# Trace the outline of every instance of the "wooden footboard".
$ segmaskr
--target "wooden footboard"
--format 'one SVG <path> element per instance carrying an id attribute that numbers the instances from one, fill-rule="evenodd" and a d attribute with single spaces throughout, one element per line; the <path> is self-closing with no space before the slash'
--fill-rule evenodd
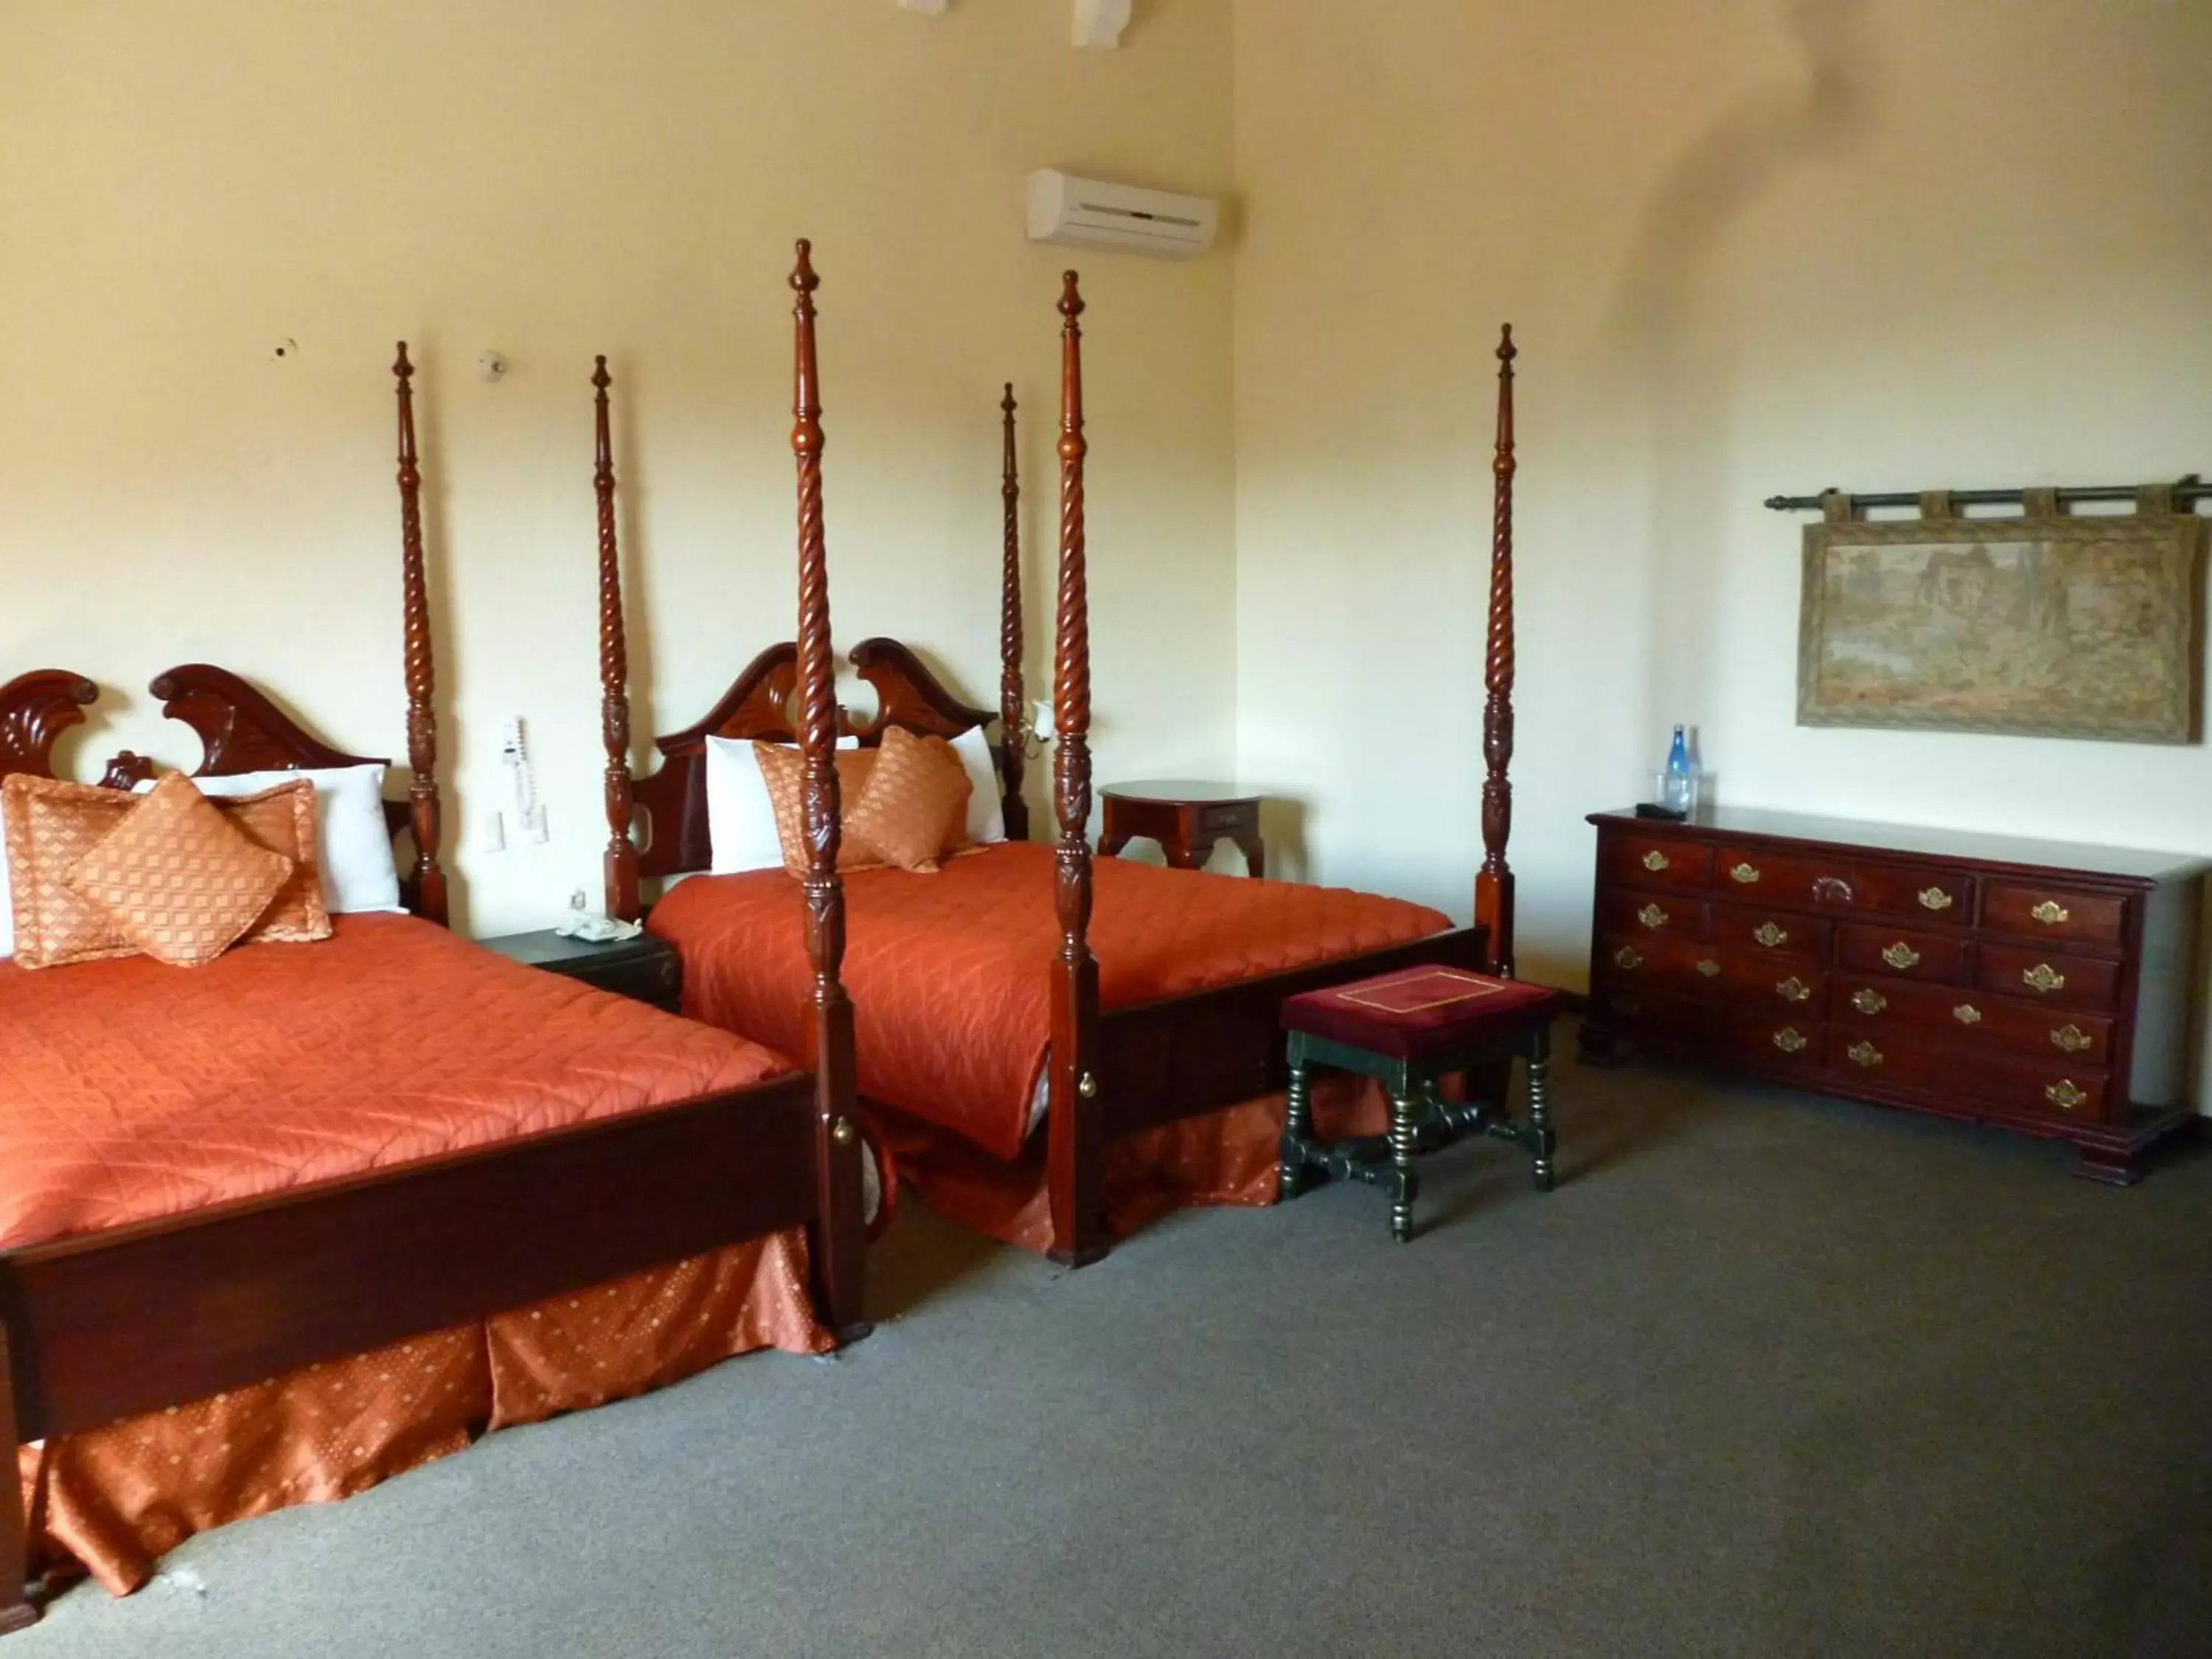
<path id="1" fill-rule="evenodd" d="M 0 1426 L 13 1429 L 13 1444 L 76 1432 L 500 1312 L 799 1224 L 811 1228 L 817 1280 L 825 1258 L 816 1170 L 815 1079 L 801 1073 L 742 1091 L 278 1194 L 0 1254 L 0 1321 L 9 1387 L 0 1397 Z M 13 1497 L 1 1504 L 0 1632 L 28 1622 L 26 1520 Z M 817 1284 L 824 1320 L 846 1338 L 866 1328 L 845 1285 Z"/>
<path id="2" fill-rule="evenodd" d="M 1471 927 L 1452 931 L 1394 947 L 1170 999 L 1107 1012 L 1101 1016 L 1098 1052 L 1100 1135 L 1109 1141 L 1164 1123 L 1203 1114 L 1282 1088 L 1286 1079 L 1285 1040 L 1278 1015 L 1284 1000 L 1302 992 L 1425 963 L 1481 969 L 1487 942 L 1482 929 Z"/>

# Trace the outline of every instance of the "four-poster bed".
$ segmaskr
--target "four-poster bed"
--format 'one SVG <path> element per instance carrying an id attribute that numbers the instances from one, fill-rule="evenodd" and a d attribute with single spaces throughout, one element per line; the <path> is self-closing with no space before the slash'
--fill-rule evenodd
<path id="1" fill-rule="evenodd" d="M 1264 1202 L 1273 1194 L 1285 1069 L 1278 1010 L 1290 994 L 1418 963 L 1510 972 L 1512 886 L 1506 859 L 1511 738 L 1511 343 L 1502 345 L 1486 717 L 1485 853 L 1474 927 L 1403 902 L 1276 882 L 1235 882 L 1109 859 L 1095 866 L 1087 836 L 1091 802 L 1081 297 L 1072 271 L 1061 290 L 1060 477 L 1054 644 L 1054 843 L 1050 855 L 1023 844 L 1021 592 L 1012 386 L 1006 390 L 1000 771 L 1009 840 L 946 861 L 934 874 L 871 869 L 848 878 L 860 1089 L 894 1144 L 908 1183 L 957 1218 L 1080 1265 L 1105 1253 L 1109 1213 L 1142 1217 L 1127 1164 L 1230 1160 L 1231 1117 L 1254 1158 L 1205 1190 L 1212 1199 Z M 711 738 L 788 743 L 799 653 L 783 643 L 757 655 L 701 720 L 657 739 L 659 769 L 633 781 L 609 736 L 610 913 L 638 915 L 635 877 L 688 878 L 668 890 L 648 921 L 684 954 L 686 1013 L 780 1047 L 798 1039 L 787 993 L 805 966 L 778 910 L 778 872 L 712 876 L 705 756 Z M 994 713 L 963 703 L 899 641 L 873 637 L 849 653 L 855 671 L 878 694 L 875 715 L 843 729 L 863 747 L 895 728 L 950 739 L 987 726 Z M 602 669 L 612 698 L 625 660 L 616 580 L 602 558 Z M 1040 1076 L 1047 1128 L 1042 1149 L 1030 1133 Z M 629 839 L 633 808 L 648 832 L 641 851 Z"/>
<path id="2" fill-rule="evenodd" d="M 323 943 L 240 945 L 204 967 L 179 970 L 137 956 L 40 969 L 0 960 L 0 1026 L 33 1038 L 0 1049 L 0 1426 L 21 1450 L 22 1501 L 0 1503 L 0 1632 L 38 1618 L 33 1556 L 71 1556 L 121 1591 L 189 1531 L 284 1504 L 342 1495 L 465 1443 L 472 1432 L 639 1392 L 764 1342 L 811 1352 L 862 1333 L 862 1232 L 849 1017 L 836 969 L 842 922 L 820 496 L 801 449 L 800 616 L 815 864 L 807 881 L 817 1068 L 803 1073 L 759 1045 L 509 963 L 447 932 L 433 684 L 410 364 L 397 361 L 409 789 L 386 817 L 413 842 L 404 915 L 342 914 Z M 203 742 L 199 777 L 383 764 L 333 750 L 226 670 L 193 664 L 157 677 L 152 690 Z M 53 745 L 97 696 L 89 680 L 44 671 L 0 685 L 0 774 L 22 799 L 116 796 L 51 780 Z M 349 1389 L 366 1446 L 307 1441 Z M 112 790 L 151 778 L 152 764 L 125 751 L 107 769 Z"/>

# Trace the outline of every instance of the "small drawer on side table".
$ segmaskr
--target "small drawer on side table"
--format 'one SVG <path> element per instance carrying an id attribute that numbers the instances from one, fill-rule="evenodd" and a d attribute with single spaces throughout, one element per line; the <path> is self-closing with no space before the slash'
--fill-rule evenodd
<path id="1" fill-rule="evenodd" d="M 480 940 L 484 947 L 514 960 L 675 1012 L 681 1009 L 682 960 L 672 944 L 648 932 L 627 940 L 594 943 L 568 937 L 550 929 Z"/>

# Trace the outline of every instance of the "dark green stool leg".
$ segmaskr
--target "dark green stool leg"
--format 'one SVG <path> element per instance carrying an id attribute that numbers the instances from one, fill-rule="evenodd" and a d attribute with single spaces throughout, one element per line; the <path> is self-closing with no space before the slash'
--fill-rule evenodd
<path id="1" fill-rule="evenodd" d="M 1408 1243 L 1413 1236 L 1413 1207 L 1418 1193 L 1418 1177 L 1414 1166 L 1418 1122 L 1423 1102 L 1422 1093 L 1408 1080 L 1392 1097 L 1391 1123 L 1388 1137 L 1393 1165 L 1391 1229 L 1395 1242 Z"/>
<path id="2" fill-rule="evenodd" d="M 1550 1114 L 1550 1043 L 1548 1029 L 1540 1027 L 1531 1034 L 1527 1058 L 1528 1107 L 1533 1143 L 1533 1182 L 1539 1192 L 1551 1192 L 1555 1183 L 1554 1159 L 1557 1140 Z"/>
<path id="3" fill-rule="evenodd" d="M 1310 1079 L 1300 1039 L 1294 1034 L 1289 1044 L 1285 1127 L 1279 1148 L 1279 1201 L 1295 1198 L 1307 1189 L 1311 1130 Z"/>

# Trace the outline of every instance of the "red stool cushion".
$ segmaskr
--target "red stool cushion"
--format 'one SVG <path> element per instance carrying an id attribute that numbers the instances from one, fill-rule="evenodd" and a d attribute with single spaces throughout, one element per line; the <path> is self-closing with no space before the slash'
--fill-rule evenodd
<path id="1" fill-rule="evenodd" d="M 1281 1021 L 1286 1029 L 1401 1060 L 1419 1060 L 1509 1037 L 1554 1018 L 1560 994 L 1550 988 L 1471 972 L 1462 969 L 1434 965 L 1414 967 L 1334 988 L 1304 993 L 1285 1000 Z"/>

